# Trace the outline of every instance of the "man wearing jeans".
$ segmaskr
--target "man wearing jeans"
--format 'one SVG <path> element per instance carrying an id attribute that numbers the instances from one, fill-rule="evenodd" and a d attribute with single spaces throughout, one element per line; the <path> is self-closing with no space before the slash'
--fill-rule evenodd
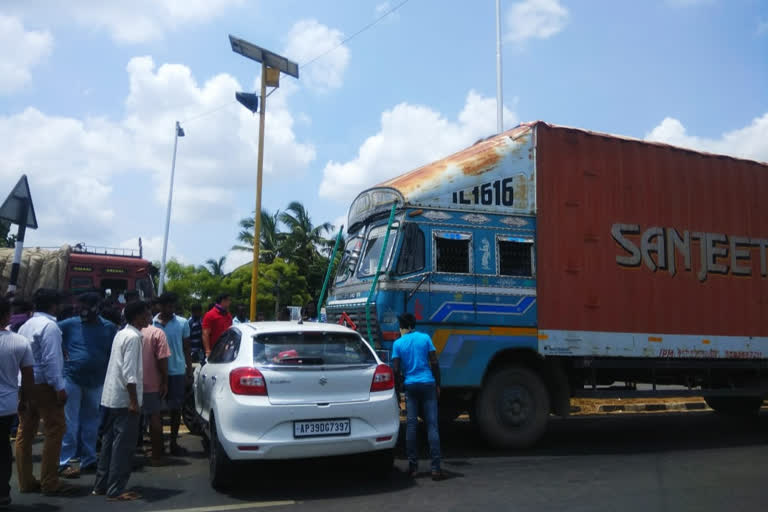
<path id="1" fill-rule="evenodd" d="M 438 400 L 440 392 L 440 371 L 435 348 L 429 336 L 415 331 L 416 320 L 413 314 L 406 313 L 398 317 L 401 337 L 395 341 L 392 353 L 392 364 L 395 375 L 402 381 L 403 375 L 406 400 L 407 419 L 406 442 L 406 449 L 409 462 L 409 475 L 414 476 L 418 467 L 418 420 L 420 409 L 427 428 L 431 459 L 432 480 L 441 480 L 443 476 L 440 465 L 441 461 L 439 433 L 438 428 Z"/>
<path id="2" fill-rule="evenodd" d="M 63 350 L 66 355 L 64 366 L 65 383 L 68 399 L 65 408 L 67 429 L 63 441 L 60 459 L 60 476 L 67 478 L 78 478 L 81 472 L 95 472 L 97 459 L 96 448 L 100 416 L 99 407 L 113 340 L 117 331 L 116 325 L 100 316 L 99 311 L 100 296 L 95 293 L 87 293 L 79 296 L 80 315 L 58 323 L 63 335 Z M 80 457 L 79 469 L 70 465 L 71 458 Z"/>
<path id="3" fill-rule="evenodd" d="M 118 332 L 113 343 L 101 400 L 101 404 L 105 409 L 104 430 L 93 495 L 106 495 L 110 501 L 131 501 L 142 498 L 138 493 L 124 491 L 132 470 L 133 456 L 137 438 L 143 390 L 142 329 L 148 325 L 149 317 L 146 303 L 139 301 L 126 305 L 124 312 L 127 323 L 126 327 Z"/>

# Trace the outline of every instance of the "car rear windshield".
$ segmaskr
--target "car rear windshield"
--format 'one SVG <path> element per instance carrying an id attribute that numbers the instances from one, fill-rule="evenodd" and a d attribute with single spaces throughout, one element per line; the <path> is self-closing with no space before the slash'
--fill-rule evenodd
<path id="1" fill-rule="evenodd" d="M 321 365 L 373 364 L 377 361 L 374 355 L 362 339 L 357 334 L 330 332 L 286 332 L 257 335 L 254 339 L 254 363 L 265 365 L 300 365 L 304 366 Z"/>

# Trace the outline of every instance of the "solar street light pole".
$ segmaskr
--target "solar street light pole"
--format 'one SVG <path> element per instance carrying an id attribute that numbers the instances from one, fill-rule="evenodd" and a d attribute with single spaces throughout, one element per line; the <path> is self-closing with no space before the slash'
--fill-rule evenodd
<path id="1" fill-rule="evenodd" d="M 252 322 L 256 320 L 259 258 L 260 250 L 261 216 L 261 199 L 264 149 L 265 114 L 266 104 L 266 78 L 267 68 L 266 64 L 262 63 L 261 84 L 261 102 L 259 114 L 259 130 L 257 172 L 256 200 L 254 226 L 253 251 L 252 280 L 250 303 L 250 312 L 249 317 Z"/>
<path id="2" fill-rule="evenodd" d="M 497 133 L 501 133 L 503 130 L 503 103 L 502 80 L 502 57 L 501 34 L 501 9 L 500 4 L 501 0 L 496 0 L 496 46 L 497 80 Z"/>
<path id="3" fill-rule="evenodd" d="M 263 165 L 265 122 L 266 100 L 266 86 L 278 88 L 281 72 L 298 79 L 299 73 L 297 64 L 282 56 L 231 35 L 229 37 L 231 45 L 233 51 L 261 64 L 261 82 L 259 118 L 259 132 L 257 170 L 256 205 L 254 223 L 253 252 L 252 279 L 249 316 L 251 321 L 256 321 L 259 257 L 261 226 L 261 200 Z M 236 93 L 236 98 L 253 112 L 255 102 L 250 94 Z"/>

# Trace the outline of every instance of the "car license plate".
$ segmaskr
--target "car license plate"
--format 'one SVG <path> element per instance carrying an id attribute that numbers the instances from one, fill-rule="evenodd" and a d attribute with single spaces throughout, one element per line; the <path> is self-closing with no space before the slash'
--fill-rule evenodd
<path id="1" fill-rule="evenodd" d="M 350 435 L 350 419 L 330 419 L 328 420 L 320 420 L 294 421 L 294 437 L 337 436 Z"/>

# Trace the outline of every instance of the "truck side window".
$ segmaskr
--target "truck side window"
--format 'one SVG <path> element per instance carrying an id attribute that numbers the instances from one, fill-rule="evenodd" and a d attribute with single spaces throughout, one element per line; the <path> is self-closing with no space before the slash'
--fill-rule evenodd
<path id="1" fill-rule="evenodd" d="M 498 237 L 498 249 L 499 275 L 533 277 L 533 241 L 529 239 L 513 237 Z"/>
<path id="2" fill-rule="evenodd" d="M 453 273 L 470 273 L 470 255 L 471 235 L 459 233 L 435 233 L 436 269 L 437 272 Z"/>
<path id="3" fill-rule="evenodd" d="M 396 273 L 400 275 L 412 273 L 424 269 L 425 265 L 425 239 L 424 234 L 420 228 L 414 223 L 405 223 L 403 229 L 403 240 L 397 265 Z"/>

